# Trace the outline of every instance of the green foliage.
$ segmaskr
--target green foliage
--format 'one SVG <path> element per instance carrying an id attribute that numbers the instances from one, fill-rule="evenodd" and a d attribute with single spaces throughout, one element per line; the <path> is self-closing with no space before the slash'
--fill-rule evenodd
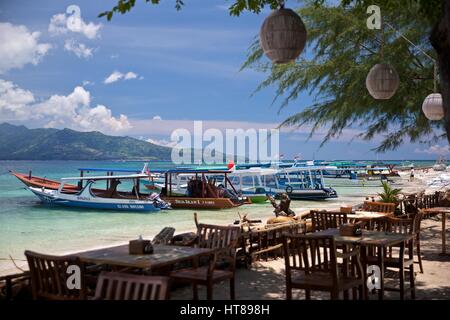
<path id="1" fill-rule="evenodd" d="M 136 2 L 136 0 L 118 0 L 117 5 L 115 6 L 110 10 L 103 12 L 98 15 L 98 17 L 102 17 L 106 16 L 109 22 L 112 18 L 114 13 L 119 13 L 124 14 L 128 12 L 135 6 Z M 181 0 L 175 0 L 175 6 L 176 10 L 181 10 L 181 9 L 184 4 L 185 3 Z M 145 2 L 150 3 L 154 5 L 160 4 L 160 0 L 145 0 Z"/>
<path id="2" fill-rule="evenodd" d="M 5 123 L 0 124 L 0 159 L 5 160 L 95 160 L 118 159 L 153 159 L 166 160 L 170 159 L 171 153 L 171 149 L 166 147 L 159 146 L 129 137 L 108 136 L 98 132 L 79 132 L 68 129 L 61 130 L 53 129 L 28 129 L 23 126 L 16 126 Z"/>
<path id="3" fill-rule="evenodd" d="M 311 136 L 319 129 L 327 127 L 328 131 L 322 143 L 339 136 L 346 127 L 360 130 L 356 137 L 369 140 L 379 135 L 383 140 L 375 150 L 380 152 L 396 148 L 406 141 L 415 142 L 436 142 L 441 136 L 442 122 L 429 122 L 420 109 L 425 97 L 433 91 L 433 66 L 431 62 L 396 33 L 390 29 L 385 29 L 384 61 L 394 66 L 400 76 L 400 86 L 394 97 L 388 100 L 375 100 L 368 93 L 365 84 L 366 76 L 373 65 L 382 61 L 380 53 L 381 41 L 381 31 L 366 28 L 367 8 L 356 5 L 348 8 L 318 5 L 313 1 L 307 1 L 304 7 L 298 10 L 308 30 L 307 44 L 313 54 L 308 60 L 304 53 L 294 64 L 274 65 L 265 58 L 257 40 L 250 46 L 247 60 L 241 68 L 253 68 L 259 71 L 268 73 L 268 77 L 257 87 L 256 92 L 265 88 L 276 88 L 274 102 L 281 100 L 280 109 L 295 101 L 297 108 L 302 110 L 286 119 L 280 126 L 299 127 L 308 124 L 312 125 Z M 418 44 L 431 56 L 436 56 L 427 38 L 433 25 L 426 19 L 419 16 L 420 7 L 414 3 L 403 10 L 384 12 L 384 19 L 412 41 Z M 315 99 L 311 105 L 305 105 L 296 98 L 305 91 Z"/>
<path id="4" fill-rule="evenodd" d="M 345 6 L 353 5 L 366 7 L 373 4 L 376 4 L 387 10 L 392 10 L 397 12 L 411 6 L 419 5 L 421 14 L 425 15 L 429 20 L 435 22 L 442 15 L 442 4 L 441 0 L 379 0 L 375 3 L 371 0 L 341 0 L 341 4 Z M 266 5 L 272 9 L 279 8 L 283 0 L 233 0 L 235 1 L 229 8 L 230 15 L 239 16 L 243 11 L 248 11 L 259 14 Z M 118 0 L 118 4 L 111 9 L 100 14 L 99 17 L 107 16 L 108 21 L 111 20 L 114 13 L 119 13 L 123 14 L 129 11 L 135 6 L 136 0 Z M 180 10 L 185 3 L 181 0 L 175 0 L 175 9 Z M 314 4 L 317 6 L 326 4 L 326 0 L 314 0 Z M 144 0 L 148 3 L 150 2 L 155 5 L 160 3 L 160 0 Z"/>
<path id="5" fill-rule="evenodd" d="M 401 189 L 392 188 L 387 182 L 382 182 L 383 190 L 383 192 L 382 193 L 378 193 L 378 197 L 379 195 L 381 199 L 381 202 L 390 203 L 395 203 L 398 201 L 398 197 L 401 191 Z"/>

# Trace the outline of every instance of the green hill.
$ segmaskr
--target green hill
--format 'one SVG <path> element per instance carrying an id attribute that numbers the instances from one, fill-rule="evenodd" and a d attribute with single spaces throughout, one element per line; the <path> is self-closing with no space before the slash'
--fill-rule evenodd
<path id="1" fill-rule="evenodd" d="M 137 159 L 170 160 L 171 148 L 160 146 L 144 141 L 129 137 L 109 136 L 96 131 L 90 132 L 80 132 L 68 129 L 29 129 L 24 126 L 17 126 L 6 123 L 0 124 L 0 160 L 96 160 L 119 159 Z"/>

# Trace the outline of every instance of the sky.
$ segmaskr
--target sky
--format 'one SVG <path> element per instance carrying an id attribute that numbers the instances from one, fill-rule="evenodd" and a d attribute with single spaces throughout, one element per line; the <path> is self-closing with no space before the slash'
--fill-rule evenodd
<path id="1" fill-rule="evenodd" d="M 308 106 L 313 100 L 305 93 L 279 113 L 277 104 L 272 104 L 276 89 L 270 88 L 251 95 L 266 75 L 252 70 L 238 71 L 245 60 L 248 48 L 259 32 L 260 27 L 269 10 L 265 10 L 260 14 L 245 13 L 238 17 L 230 16 L 227 9 L 232 0 L 186 0 L 182 11 L 175 11 L 174 1 L 164 1 L 156 6 L 138 0 L 136 7 L 127 14 L 116 14 L 111 21 L 98 17 L 99 13 L 112 8 L 117 1 L 16 1 L 0 1 L 0 122 L 23 124 L 30 128 L 42 127 L 67 128 L 83 131 L 98 131 L 113 135 L 126 135 L 164 145 L 174 145 L 171 136 L 175 128 L 193 129 L 193 121 L 203 121 L 203 129 L 273 129 L 284 119 Z M 354 139 L 359 130 L 352 129 L 345 130 L 342 136 L 319 148 L 326 129 L 325 127 L 308 140 L 310 127 L 298 129 L 283 129 L 280 134 L 279 153 L 290 159 L 298 155 L 305 159 L 436 159 L 439 154 L 449 154 L 446 142 L 430 146 L 415 144 L 405 144 L 395 151 L 379 154 L 372 151 L 380 140 L 379 136 L 370 142 Z M 80 19 L 74 19 L 73 8 L 80 8 Z"/>

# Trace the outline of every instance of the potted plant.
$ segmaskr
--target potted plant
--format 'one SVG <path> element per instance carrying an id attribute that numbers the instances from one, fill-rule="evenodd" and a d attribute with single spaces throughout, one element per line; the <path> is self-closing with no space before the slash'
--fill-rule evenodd
<path id="1" fill-rule="evenodd" d="M 398 205 L 400 204 L 399 197 L 401 193 L 401 189 L 393 188 L 392 188 L 390 184 L 386 182 L 382 182 L 383 192 L 377 194 L 382 199 L 379 201 L 387 203 L 395 203 L 396 205 L 396 212 L 399 211 Z"/>
<path id="2" fill-rule="evenodd" d="M 392 188 L 387 182 L 382 182 L 383 191 L 382 193 L 378 193 L 378 195 L 381 199 L 381 202 L 390 203 L 396 203 L 398 202 L 398 198 L 401 192 L 401 189 Z"/>

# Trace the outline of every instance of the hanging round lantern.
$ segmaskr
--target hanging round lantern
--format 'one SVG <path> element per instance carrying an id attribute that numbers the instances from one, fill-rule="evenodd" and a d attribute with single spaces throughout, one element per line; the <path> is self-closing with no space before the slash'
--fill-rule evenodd
<path id="1" fill-rule="evenodd" d="M 381 63 L 373 66 L 368 74 L 366 78 L 366 86 L 369 92 L 372 97 L 378 100 L 382 100 L 389 99 L 394 95 L 399 86 L 399 76 L 395 69 L 391 66 L 385 63 Z"/>
<path id="2" fill-rule="evenodd" d="M 440 120 L 444 118 L 444 112 L 442 96 L 440 93 L 432 93 L 426 97 L 422 105 L 422 109 L 427 119 L 434 121 Z"/>
<path id="3" fill-rule="evenodd" d="M 279 9 L 274 11 L 266 18 L 261 27 L 260 34 L 260 44 L 265 54 L 271 59 L 274 64 L 278 64 L 287 63 L 295 60 L 303 50 L 306 44 L 307 32 L 304 23 L 298 14 L 292 10 L 282 7 Z"/>

